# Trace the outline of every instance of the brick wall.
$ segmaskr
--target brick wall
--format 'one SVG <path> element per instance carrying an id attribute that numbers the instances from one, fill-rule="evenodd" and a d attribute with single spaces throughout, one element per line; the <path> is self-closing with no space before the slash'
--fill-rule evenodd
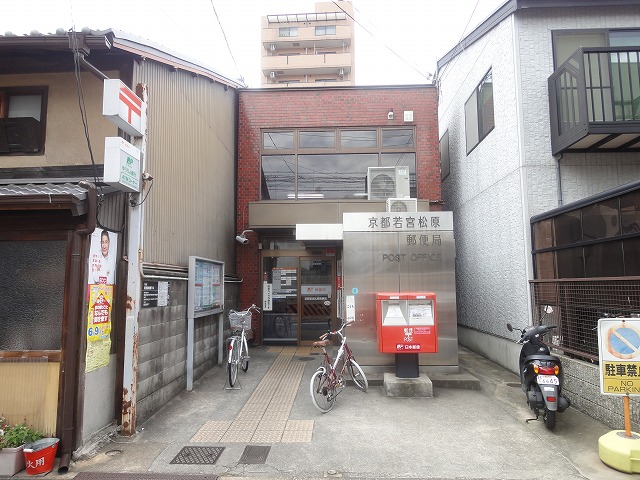
<path id="1" fill-rule="evenodd" d="M 248 204 L 259 200 L 260 190 L 260 169 L 261 129 L 325 127 L 354 127 L 415 126 L 417 189 L 418 198 L 439 202 L 441 199 L 437 112 L 437 89 L 433 86 L 399 86 L 387 87 L 312 88 L 277 90 L 248 90 L 240 92 L 239 105 L 237 232 L 248 228 Z M 260 269 L 257 242 L 252 242 L 238 250 L 236 270 L 243 282 L 240 291 L 240 304 L 243 308 L 260 300 Z M 414 122 L 404 123 L 403 111 L 413 111 Z M 254 332 L 259 335 L 258 319 L 254 315 Z M 387 114 L 391 108 L 394 112 L 394 120 L 387 120 Z"/>

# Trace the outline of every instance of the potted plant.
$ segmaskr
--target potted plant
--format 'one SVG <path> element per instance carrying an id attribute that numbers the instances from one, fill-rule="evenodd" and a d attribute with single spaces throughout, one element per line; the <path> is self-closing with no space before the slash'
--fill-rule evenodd
<path id="1" fill-rule="evenodd" d="M 26 425 L 27 423 L 10 425 L 4 417 L 0 417 L 0 476 L 11 476 L 25 468 L 25 461 L 23 451 L 24 443 L 33 442 L 43 437 L 42 433 Z"/>

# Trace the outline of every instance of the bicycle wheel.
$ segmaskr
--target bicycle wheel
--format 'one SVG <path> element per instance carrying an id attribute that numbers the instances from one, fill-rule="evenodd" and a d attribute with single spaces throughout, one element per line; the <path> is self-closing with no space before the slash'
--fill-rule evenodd
<path id="1" fill-rule="evenodd" d="M 349 372 L 357 388 L 365 392 L 367 391 L 368 387 L 368 382 L 366 377 L 363 371 L 356 361 L 352 357 L 347 365 L 347 367 Z"/>
<path id="2" fill-rule="evenodd" d="M 230 347 L 228 360 L 227 365 L 229 383 L 230 387 L 234 387 L 237 379 L 238 366 L 240 359 L 240 347 L 236 344 L 238 343 L 237 339 L 233 339 Z"/>
<path id="3" fill-rule="evenodd" d="M 246 338 L 243 338 L 242 344 L 242 348 L 240 354 L 240 365 L 243 371 L 246 373 L 249 367 L 249 356 L 248 347 L 247 343 Z"/>
<path id="4" fill-rule="evenodd" d="M 312 376 L 310 384 L 310 393 L 314 404 L 321 412 L 325 413 L 332 409 L 335 399 L 335 385 L 331 385 L 328 375 L 321 370 L 317 370 Z"/>

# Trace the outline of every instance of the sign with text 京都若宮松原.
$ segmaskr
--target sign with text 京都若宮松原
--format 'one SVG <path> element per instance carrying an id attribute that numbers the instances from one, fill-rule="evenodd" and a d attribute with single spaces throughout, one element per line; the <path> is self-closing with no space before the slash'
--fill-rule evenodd
<path id="1" fill-rule="evenodd" d="M 603 318 L 598 321 L 598 333 L 601 393 L 612 395 L 640 395 L 640 318 Z"/>

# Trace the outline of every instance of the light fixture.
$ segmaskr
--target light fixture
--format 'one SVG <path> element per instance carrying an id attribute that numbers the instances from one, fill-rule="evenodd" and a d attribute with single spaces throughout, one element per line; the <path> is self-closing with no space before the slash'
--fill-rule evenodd
<path id="1" fill-rule="evenodd" d="M 388 117 L 387 115 L 388 120 L 393 120 L 394 118 L 394 114 L 393 109 L 390 109 L 388 113 Z"/>
<path id="2" fill-rule="evenodd" d="M 241 234 L 236 236 L 235 238 L 238 243 L 245 245 L 249 243 L 249 239 L 244 235 L 248 232 L 253 232 L 253 230 L 244 230 Z"/>

